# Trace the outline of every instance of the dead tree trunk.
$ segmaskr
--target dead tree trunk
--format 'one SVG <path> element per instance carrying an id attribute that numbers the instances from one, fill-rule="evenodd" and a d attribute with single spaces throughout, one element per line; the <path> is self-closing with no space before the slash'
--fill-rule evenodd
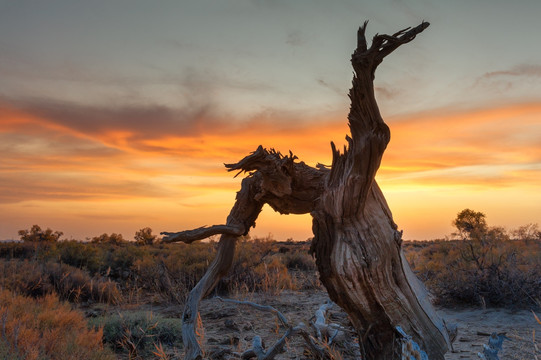
<path id="1" fill-rule="evenodd" d="M 374 179 L 384 151 L 390 139 L 389 129 L 382 119 L 375 99 L 373 83 L 375 70 L 384 58 L 399 46 L 414 39 L 417 34 L 428 27 L 428 22 L 414 28 L 401 31 L 392 36 L 375 35 L 371 48 L 367 48 L 365 37 L 366 22 L 359 30 L 357 47 L 351 59 L 355 73 L 350 93 L 351 104 L 349 124 L 352 136 L 347 138 L 349 145 L 342 155 L 333 147 L 333 161 L 331 170 L 316 210 L 312 212 L 314 239 L 312 246 L 322 281 L 331 296 L 352 318 L 355 328 L 359 330 L 366 357 L 372 359 L 392 359 L 396 325 L 400 325 L 434 359 L 442 358 L 447 348 L 446 333 L 412 272 L 402 253 L 401 246 L 401 237 L 384 197 Z"/>
<path id="2" fill-rule="evenodd" d="M 203 353 L 195 335 L 195 326 L 200 298 L 208 294 L 230 267 L 234 251 L 236 237 L 247 234 L 265 203 L 281 213 L 310 213 L 313 218 L 314 239 L 312 245 L 321 279 L 331 298 L 349 314 L 358 333 L 363 357 L 367 359 L 392 359 L 397 350 L 396 329 L 398 325 L 425 350 L 431 359 L 442 359 L 450 344 L 446 330 L 427 299 L 426 290 L 409 268 L 401 248 L 401 237 L 384 197 L 374 179 L 390 136 L 389 129 L 382 119 L 375 99 L 373 82 L 376 68 L 384 58 L 401 45 L 412 40 L 430 24 L 425 22 L 414 28 L 405 29 L 392 35 L 375 35 L 369 49 L 365 37 L 366 23 L 359 28 L 357 47 L 351 59 L 355 74 L 350 92 L 351 106 L 348 118 L 352 137 L 347 136 L 348 145 L 341 154 L 332 143 L 333 163 L 330 169 L 323 166 L 312 168 L 302 162 L 298 163 L 293 155 L 283 156 L 274 150 L 268 151 L 260 147 L 253 153 L 236 164 L 225 165 L 231 170 L 250 173 L 244 180 L 226 224 L 177 233 L 165 233 L 167 242 L 180 241 L 191 242 L 216 234 L 222 234 L 217 255 L 207 273 L 189 295 L 184 313 L 183 338 L 186 349 L 186 359 L 200 359 Z"/>

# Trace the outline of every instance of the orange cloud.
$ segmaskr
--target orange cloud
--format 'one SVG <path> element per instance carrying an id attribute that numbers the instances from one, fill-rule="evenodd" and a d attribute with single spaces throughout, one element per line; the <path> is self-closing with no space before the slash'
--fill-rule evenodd
<path id="1" fill-rule="evenodd" d="M 226 119 L 204 112 L 197 113 L 157 107 L 134 109 L 105 109 L 41 103 L 0 106 L 0 149 L 3 156 L 0 163 L 0 211 L 28 219 L 27 225 L 41 219 L 62 224 L 62 217 L 78 223 L 88 219 L 109 218 L 108 226 L 135 227 L 135 218 L 140 227 L 146 226 L 145 218 L 161 230 L 171 230 L 223 222 L 233 203 L 240 181 L 225 171 L 223 164 L 236 162 L 261 145 L 286 153 L 290 150 L 309 165 L 331 162 L 330 140 L 341 147 L 348 132 L 345 115 L 323 115 L 309 120 L 286 114 L 263 115 L 249 119 Z M 391 129 L 392 137 L 377 177 L 392 206 L 404 229 L 423 229 L 419 234 L 441 230 L 440 236 L 446 234 L 450 219 L 474 197 L 481 206 L 483 197 L 494 196 L 494 192 L 480 196 L 486 189 L 524 197 L 525 187 L 538 192 L 541 173 L 541 104 L 532 103 L 471 110 L 446 109 L 386 119 Z M 255 232 L 260 234 L 270 232 L 285 237 L 295 234 L 302 239 L 310 235 L 309 220 L 289 220 L 264 213 Z M 5 223 L 0 237 L 11 237 L 18 229 Z M 434 209 L 443 209 L 441 217 L 427 222 L 425 217 L 434 218 Z M 442 198 L 442 191 L 454 196 Z M 46 221 L 43 226 L 54 226 Z"/>
<path id="2" fill-rule="evenodd" d="M 450 113 L 441 115 L 430 113 L 402 119 L 394 119 L 390 121 L 392 133 L 391 143 L 385 155 L 380 175 L 389 179 L 403 175 L 409 177 L 416 176 L 422 184 L 422 179 L 436 177 L 443 183 L 454 181 L 458 178 L 469 179 L 474 182 L 487 183 L 482 179 L 497 180 L 502 174 L 513 170 L 517 166 L 537 168 L 541 160 L 541 152 L 538 145 L 541 141 L 541 124 L 539 120 L 541 113 L 541 104 L 525 104 L 498 108 Z"/>

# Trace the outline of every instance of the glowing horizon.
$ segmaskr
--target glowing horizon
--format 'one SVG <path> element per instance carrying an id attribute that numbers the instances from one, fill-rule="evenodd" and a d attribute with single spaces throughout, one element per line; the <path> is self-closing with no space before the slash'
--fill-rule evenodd
<path id="1" fill-rule="evenodd" d="M 93 135 L 62 126 L 49 119 L 2 106 L 2 122 L 3 153 L 10 155 L 9 167 L 4 165 L 1 202 L 0 206 L 12 227 L 7 231 L 2 229 L 2 238 L 14 238 L 17 230 L 29 228 L 33 223 L 65 232 L 66 237 L 82 239 L 106 232 L 121 232 L 128 239 L 140 228 L 150 226 L 156 231 L 173 231 L 224 222 L 240 185 L 240 180 L 224 170 L 222 163 L 236 162 L 262 144 L 286 153 L 290 150 L 308 164 L 330 163 L 330 139 L 340 146 L 347 131 L 346 119 L 319 119 L 309 122 L 298 119 L 293 131 L 255 121 L 248 127 L 238 127 L 223 137 L 222 126 L 184 137 L 165 134 L 160 138 L 136 140 L 142 135 L 135 131 L 103 129 Z M 541 112 L 541 104 L 518 104 L 494 108 L 452 112 L 446 109 L 436 112 L 388 118 L 392 137 L 377 177 L 398 223 L 408 239 L 441 238 L 451 233 L 451 221 L 461 209 L 468 207 L 487 213 L 490 223 L 510 227 L 536 222 L 541 196 L 538 191 L 541 172 L 538 138 L 541 126 L 537 120 Z M 311 236 L 310 216 L 281 216 L 266 208 L 252 233 L 256 236 L 271 234 L 280 239 L 292 238 L 303 240 Z M 508 212 L 499 210 L 494 198 L 505 198 L 517 205 L 506 204 Z M 490 124 L 490 137 L 475 136 L 485 124 Z M 529 215 L 519 212 L 520 208 L 530 208 Z"/>

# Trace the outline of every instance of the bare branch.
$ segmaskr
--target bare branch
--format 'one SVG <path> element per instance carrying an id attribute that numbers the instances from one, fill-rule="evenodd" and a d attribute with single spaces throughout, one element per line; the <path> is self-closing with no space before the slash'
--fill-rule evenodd
<path id="1" fill-rule="evenodd" d="M 365 34 L 366 28 L 368 23 L 367 19 L 362 26 L 358 28 L 357 37 L 357 47 L 356 51 L 359 52 L 363 52 L 367 50 L 367 44 Z"/>
<path id="2" fill-rule="evenodd" d="M 262 359 L 266 360 L 270 360 L 272 359 L 281 352 L 284 346 L 287 339 L 292 336 L 297 334 L 301 335 L 310 349 L 317 359 L 332 359 L 332 358 L 326 349 L 316 344 L 312 336 L 310 336 L 306 329 L 305 325 L 301 322 L 298 326 L 288 329 L 286 333 L 267 351 L 266 356 Z"/>
<path id="3" fill-rule="evenodd" d="M 246 230 L 242 226 L 222 225 L 214 225 L 209 227 L 204 226 L 196 229 L 183 231 L 179 232 L 161 232 L 160 234 L 165 236 L 162 240 L 163 243 L 183 242 L 189 244 L 193 242 L 207 238 L 211 236 L 219 234 L 223 234 L 237 236 L 242 236 Z"/>
<path id="4" fill-rule="evenodd" d="M 242 301 L 230 299 L 224 299 L 220 297 L 216 297 L 218 300 L 235 304 L 243 305 L 247 305 L 261 311 L 270 312 L 276 315 L 280 320 L 284 326 L 288 327 L 287 331 L 284 334 L 267 352 L 263 347 L 261 336 L 255 336 L 252 343 L 252 348 L 244 352 L 241 357 L 243 359 L 248 359 L 255 357 L 259 360 L 273 360 L 278 354 L 282 352 L 288 338 L 298 334 L 304 339 L 307 345 L 318 360 L 319 359 L 329 360 L 332 358 L 327 350 L 321 346 L 318 345 L 314 339 L 306 330 L 306 326 L 301 322 L 296 327 L 291 327 L 283 314 L 272 306 L 261 305 L 250 301 Z M 323 305 L 318 311 L 329 308 L 333 303 Z M 319 316 L 317 311 L 315 316 Z"/>
<path id="5" fill-rule="evenodd" d="M 388 55 L 401 45 L 405 44 L 415 39 L 416 35 L 420 33 L 426 29 L 431 24 L 423 21 L 421 24 L 413 28 L 407 28 L 400 31 L 396 33 L 392 36 L 384 35 L 376 35 L 385 40 L 380 46 L 378 50 L 379 50 L 378 59 L 382 60 L 386 56 Z"/>
<path id="6" fill-rule="evenodd" d="M 415 39 L 416 35 L 425 30 L 430 24 L 424 21 L 421 24 L 413 28 L 409 27 L 396 32 L 392 35 L 381 34 L 377 34 L 373 37 L 372 44 L 368 50 L 366 47 L 365 33 L 367 22 L 359 29 L 358 34 L 357 48 L 352 55 L 352 61 L 355 71 L 359 73 L 359 69 L 363 67 L 371 73 L 373 78 L 376 67 L 380 64 L 384 57 L 388 55 L 401 45 L 405 44 Z"/>

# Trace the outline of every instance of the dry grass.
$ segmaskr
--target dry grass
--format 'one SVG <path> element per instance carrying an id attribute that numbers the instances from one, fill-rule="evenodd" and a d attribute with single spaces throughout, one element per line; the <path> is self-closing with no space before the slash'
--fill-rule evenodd
<path id="1" fill-rule="evenodd" d="M 71 309 L 69 305 L 59 301 L 56 295 L 47 295 L 37 300 L 19 295 L 7 290 L 0 290 L 0 308 L 1 334 L 0 357 L 6 359 L 20 359 L 31 360 L 60 359 L 65 360 L 74 359 L 114 359 L 113 354 L 103 346 L 102 339 L 103 333 L 101 328 L 93 330 L 88 329 L 84 316 L 79 312 Z"/>
<path id="2" fill-rule="evenodd" d="M 0 260 L 0 271 L 3 275 L 0 278 L 0 286 L 24 295 L 34 297 L 38 297 L 50 294 L 55 293 L 63 300 L 78 303 L 91 301 L 112 304 L 117 304 L 122 302 L 122 296 L 117 284 L 108 279 L 100 279 L 91 278 L 85 271 L 68 265 L 49 262 L 45 263 L 34 261 L 13 259 L 8 261 Z"/>
<path id="3" fill-rule="evenodd" d="M 480 244 L 465 240 L 452 241 L 406 242 L 404 247 L 407 258 L 414 271 L 435 297 L 437 303 L 443 305 L 454 305 L 458 304 L 479 306 L 520 307 L 536 307 L 541 296 L 541 264 L 538 260 L 541 256 L 541 241 L 537 240 L 525 241 L 516 240 L 490 241 L 484 244 Z"/>
<path id="4" fill-rule="evenodd" d="M 129 359 L 146 359 L 163 358 L 164 355 L 169 356 L 176 353 L 175 349 L 182 348 L 181 329 L 181 320 L 177 318 L 165 318 L 152 312 L 140 311 L 126 311 L 118 314 L 91 319 L 91 324 L 99 329 L 103 329 L 103 341 L 111 346 L 119 356 L 126 357 Z"/>

